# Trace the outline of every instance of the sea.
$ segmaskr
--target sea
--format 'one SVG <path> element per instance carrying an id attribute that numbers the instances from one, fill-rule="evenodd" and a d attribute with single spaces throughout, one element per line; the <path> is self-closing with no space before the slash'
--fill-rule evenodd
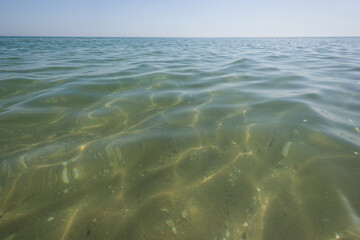
<path id="1" fill-rule="evenodd" d="M 114 239 L 267 240 L 313 240 L 360 239 L 360 37 L 302 38 L 90 38 L 44 37 L 0 37 L 0 239 L 10 240 L 25 239 Z"/>

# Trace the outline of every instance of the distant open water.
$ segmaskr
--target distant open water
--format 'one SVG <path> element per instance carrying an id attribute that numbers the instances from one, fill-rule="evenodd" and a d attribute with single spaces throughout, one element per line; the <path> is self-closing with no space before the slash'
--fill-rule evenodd
<path id="1" fill-rule="evenodd" d="M 24 38 L 0 37 L 0 239 L 8 239 L 286 239 L 360 239 L 360 38 Z"/>

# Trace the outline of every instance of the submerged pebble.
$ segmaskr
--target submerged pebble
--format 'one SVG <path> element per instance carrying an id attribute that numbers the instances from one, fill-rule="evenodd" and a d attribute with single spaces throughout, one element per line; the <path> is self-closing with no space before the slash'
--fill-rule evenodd
<path id="1" fill-rule="evenodd" d="M 360 133 L 360 129 L 358 127 L 354 127 L 355 131 L 358 133 Z"/>
<path id="2" fill-rule="evenodd" d="M 72 174 L 74 178 L 74 179 L 78 179 L 79 177 L 79 173 L 77 169 L 78 168 L 73 168 Z"/>
<path id="3" fill-rule="evenodd" d="M 290 150 L 292 143 L 290 140 L 289 142 L 287 142 L 284 146 L 282 150 L 282 154 L 284 157 L 288 157 L 288 154 Z"/>
<path id="4" fill-rule="evenodd" d="M 177 235 L 178 233 L 175 227 L 172 227 L 172 231 L 174 235 Z"/>
<path id="5" fill-rule="evenodd" d="M 166 221 L 166 223 L 169 227 L 173 227 L 174 226 L 174 222 L 170 219 Z"/>
<path id="6" fill-rule="evenodd" d="M 227 229 L 225 235 L 226 238 L 229 238 L 230 237 L 230 233 L 229 229 Z"/>
<path id="7" fill-rule="evenodd" d="M 65 184 L 69 183 L 68 175 L 67 170 L 67 163 L 65 162 L 63 162 L 63 168 L 61 176 L 62 180 Z"/>
<path id="8" fill-rule="evenodd" d="M 188 210 L 184 209 L 181 214 L 184 220 L 185 219 L 187 218 L 187 211 Z"/>
<path id="9" fill-rule="evenodd" d="M 161 211 L 168 213 L 168 209 L 166 208 L 160 208 Z"/>

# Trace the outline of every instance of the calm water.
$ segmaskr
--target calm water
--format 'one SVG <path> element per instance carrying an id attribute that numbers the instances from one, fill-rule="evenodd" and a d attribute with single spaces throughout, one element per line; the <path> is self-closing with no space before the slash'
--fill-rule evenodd
<path id="1" fill-rule="evenodd" d="M 360 239 L 360 38 L 269 38 L 207 39 L 125 38 L 3 38 L 0 44 L 0 239 L 208 239 L 212 240 L 249 239 Z"/>

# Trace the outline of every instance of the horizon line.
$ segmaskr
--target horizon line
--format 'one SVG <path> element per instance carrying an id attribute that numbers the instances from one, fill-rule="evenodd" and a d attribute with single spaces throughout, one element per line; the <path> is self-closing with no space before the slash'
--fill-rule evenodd
<path id="1" fill-rule="evenodd" d="M 0 37 L 22 37 L 27 38 L 25 37 L 34 38 L 46 37 L 51 38 L 349 38 L 360 37 L 360 35 L 352 35 L 354 36 L 349 35 L 343 36 L 345 35 L 331 36 L 74 36 L 76 35 L 71 36 L 51 35 L 0 35 Z"/>

